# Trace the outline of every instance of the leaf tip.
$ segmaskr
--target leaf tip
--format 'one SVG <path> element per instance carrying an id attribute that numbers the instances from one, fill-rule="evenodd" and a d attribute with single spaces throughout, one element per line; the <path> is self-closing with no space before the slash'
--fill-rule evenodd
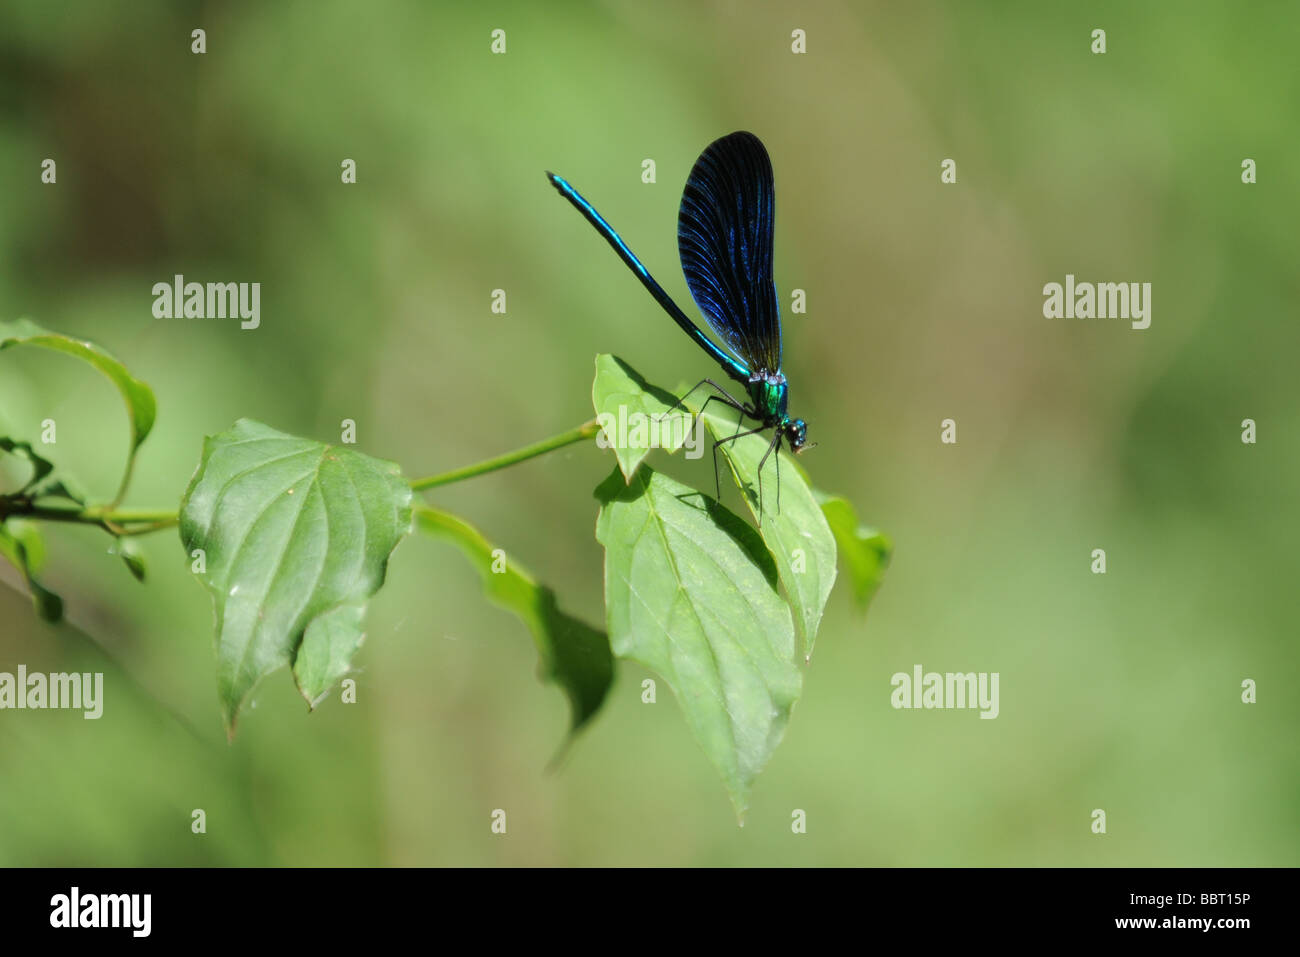
<path id="1" fill-rule="evenodd" d="M 58 596 L 36 585 L 33 590 L 33 599 L 39 618 L 50 624 L 56 624 L 62 620 L 64 611 L 63 600 Z"/>

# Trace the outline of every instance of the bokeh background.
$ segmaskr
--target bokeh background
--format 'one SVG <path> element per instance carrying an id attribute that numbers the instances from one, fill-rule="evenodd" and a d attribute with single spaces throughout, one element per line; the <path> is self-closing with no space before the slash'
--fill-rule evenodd
<path id="1" fill-rule="evenodd" d="M 896 558 L 866 619 L 836 590 L 787 737 L 758 783 L 744 829 L 664 686 L 656 706 L 640 704 L 640 669 L 623 664 L 606 707 L 555 774 L 545 770 L 567 724 L 563 695 L 535 679 L 536 655 L 523 625 L 482 599 L 476 574 L 449 545 L 415 537 L 401 544 L 369 613 L 357 705 L 331 700 L 310 716 L 285 672 L 263 682 L 233 744 L 225 743 L 215 693 L 211 608 L 172 532 L 142 539 L 151 579 L 137 585 L 94 530 L 50 528 L 48 584 L 66 598 L 69 623 L 41 625 L 11 573 L 0 588 L 0 670 L 105 670 L 106 714 L 0 712 L 0 864 L 1296 865 L 1300 860 L 1296 613 L 1298 276 L 1294 259 L 1300 137 L 1295 4 L 654 3 L 0 3 L 0 312 L 99 340 L 155 389 L 161 410 L 126 504 L 174 506 L 198 461 L 202 438 L 243 416 L 331 442 L 353 417 L 362 450 L 398 461 L 412 477 L 453 468 L 564 430 L 589 418 L 593 355 L 613 351 L 666 387 L 712 370 L 542 175 L 556 169 L 593 200 L 676 298 L 690 303 L 675 253 L 679 190 L 697 153 L 716 136 L 745 127 L 765 139 L 778 175 L 777 259 L 793 405 L 821 446 L 802 463 L 896 541 Z M 557 589 L 565 610 L 602 622 L 602 566 L 591 490 L 611 469 L 610 453 L 584 445 L 434 494 Z M 58 419 L 57 460 L 101 499 L 111 496 L 126 444 L 125 418 L 110 385 L 69 358 L 13 349 L 0 356 L 0 433 L 36 439 L 41 418 Z M 1041 287 L 1069 273 L 1083 280 L 1153 282 L 1153 325 L 1043 319 Z M 920 662 L 927 670 L 1000 672 L 1001 715 L 891 709 L 889 677 Z M 261 281 L 263 324 L 153 319 L 151 285 L 178 272 L 198 281 Z M 671 460 L 669 471 L 704 484 L 710 466 Z M 792 287 L 807 289 L 808 314 L 788 315 Z M 958 445 L 940 445 L 939 422 L 957 420 Z M 508 810 L 508 835 L 489 833 L 492 809 Z M 43 158 L 57 159 L 57 186 L 38 181 Z M 208 833 L 190 834 L 190 809 L 206 809 Z M 340 184 L 342 159 L 357 160 L 358 184 Z M 940 184 L 942 159 L 957 160 L 958 184 Z M 507 54 L 489 53 L 492 29 L 507 30 Z M 507 290 L 507 315 L 490 313 L 492 289 Z M 1242 679 L 1258 681 L 1258 704 L 1240 702 Z M 1258 162 L 1258 185 L 1241 184 L 1244 157 Z M 1240 442 L 1245 417 L 1258 421 L 1258 445 Z M 207 30 L 207 54 L 189 52 L 193 28 Z M 1089 573 L 1096 547 L 1107 549 L 1108 574 Z M 808 812 L 808 834 L 791 834 L 793 808 Z M 1090 832 L 1092 809 L 1108 812 L 1108 834 Z M 1108 53 L 1089 52 L 1096 27 L 1107 30 Z M 658 183 L 641 183 L 642 159 L 656 160 Z M 790 52 L 793 29 L 807 31 L 807 54 Z"/>

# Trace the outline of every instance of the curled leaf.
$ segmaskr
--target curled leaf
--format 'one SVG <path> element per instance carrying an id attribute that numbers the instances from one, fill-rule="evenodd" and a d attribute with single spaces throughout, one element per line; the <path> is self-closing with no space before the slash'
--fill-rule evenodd
<path id="1" fill-rule="evenodd" d="M 92 342 L 49 331 L 26 319 L 0 322 L 0 352 L 9 347 L 25 345 L 42 348 L 74 356 L 88 363 L 108 378 L 118 390 L 126 405 L 130 426 L 130 446 L 126 465 L 115 502 L 120 500 L 129 482 L 137 451 L 153 427 L 156 415 L 156 401 L 150 388 L 130 374 L 124 365 L 105 350 Z"/>
<path id="2" fill-rule="evenodd" d="M 36 453 L 28 442 L 15 440 L 11 438 L 0 436 L 0 452 L 7 453 L 26 462 L 30 467 L 31 471 L 28 478 L 18 490 L 19 494 L 26 492 L 39 483 L 53 471 L 53 464 Z"/>
<path id="3" fill-rule="evenodd" d="M 0 554 L 21 572 L 28 586 L 36 613 L 44 620 L 52 623 L 60 621 L 63 614 L 62 598 L 42 586 L 37 577 L 44 560 L 44 544 L 38 529 L 32 524 L 15 521 L 5 523 L 0 523 Z"/>
<path id="4" fill-rule="evenodd" d="M 558 683 L 569 699 L 571 708 L 570 735 L 576 733 L 596 712 L 604 700 L 613 679 L 613 663 L 607 635 L 559 610 L 556 598 L 551 589 L 541 585 L 513 559 L 491 545 L 477 529 L 452 514 L 433 508 L 423 507 L 416 510 L 417 527 L 426 534 L 455 543 L 480 573 L 485 591 L 494 602 L 512 612 L 528 626 L 538 651 L 542 678 Z"/>

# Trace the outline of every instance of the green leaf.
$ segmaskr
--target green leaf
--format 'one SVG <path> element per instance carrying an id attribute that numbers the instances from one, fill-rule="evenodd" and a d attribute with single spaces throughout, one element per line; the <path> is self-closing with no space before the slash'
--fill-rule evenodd
<path id="1" fill-rule="evenodd" d="M 24 561 L 28 570 L 35 575 L 39 575 L 45 564 L 46 548 L 40 527 L 33 522 L 11 517 L 4 526 L 12 539 L 22 546 Z"/>
<path id="2" fill-rule="evenodd" d="M 785 449 L 768 457 L 763 470 L 763 511 L 759 532 L 771 552 L 793 610 L 805 660 L 810 658 L 824 609 L 836 577 L 836 541 L 804 473 Z M 728 442 L 720 447 L 752 515 L 758 518 L 758 465 L 770 447 L 771 431 Z M 727 439 L 736 433 L 736 413 L 714 413 L 715 402 L 703 416 L 715 439 Z M 781 454 L 779 505 L 778 511 L 776 455 Z M 699 405 L 691 403 L 698 412 Z"/>
<path id="3" fill-rule="evenodd" d="M 42 586 L 36 577 L 43 563 L 45 551 L 43 540 L 37 528 L 29 523 L 12 521 L 0 524 L 0 556 L 4 557 L 22 573 L 31 594 L 35 610 L 42 619 L 52 623 L 61 620 L 63 612 L 63 603 L 60 597 Z"/>
<path id="4" fill-rule="evenodd" d="M 454 543 L 481 574 L 485 592 L 491 600 L 515 614 L 531 630 L 540 659 L 539 670 L 540 678 L 558 683 L 569 699 L 571 710 L 570 738 L 595 714 L 604 700 L 613 679 L 613 662 L 608 638 L 604 633 L 560 611 L 553 590 L 541 585 L 515 561 L 493 547 L 477 529 L 452 514 L 433 508 L 416 508 L 417 527 L 426 534 Z"/>
<path id="5" fill-rule="evenodd" d="M 51 473 L 54 467 L 52 463 L 35 453 L 29 442 L 18 441 L 8 437 L 0 437 L 0 451 L 10 454 L 28 463 L 32 471 L 25 483 L 18 489 L 19 493 L 29 490 Z"/>
<path id="6" fill-rule="evenodd" d="M 819 503 L 839 546 L 839 551 L 852 583 L 855 603 L 865 611 L 879 585 L 892 554 L 892 544 L 889 538 L 878 530 L 859 524 L 855 509 L 846 499 L 813 489 Z"/>
<path id="7" fill-rule="evenodd" d="M 117 555 L 122 559 L 128 570 L 137 581 L 143 583 L 146 578 L 146 567 L 143 556 L 139 547 L 132 539 L 118 536 L 115 541 L 114 545 L 109 548 L 109 554 Z"/>
<path id="8" fill-rule="evenodd" d="M 52 350 L 75 356 L 87 362 L 102 373 L 115 385 L 125 401 L 130 423 L 130 448 L 122 480 L 114 503 L 120 500 L 128 485 L 137 451 L 151 430 L 156 417 L 156 403 L 152 392 L 148 386 L 133 377 L 120 362 L 106 351 L 91 342 L 48 331 L 26 319 L 0 322 L 0 351 L 15 345 L 28 345 Z"/>
<path id="9" fill-rule="evenodd" d="M 359 622 L 366 600 L 383 585 L 389 555 L 411 528 L 410 488 L 396 465 L 347 449 L 285 434 L 243 418 L 229 430 L 205 440 L 201 463 L 181 503 L 180 532 L 187 554 L 202 548 L 205 562 L 199 576 L 213 596 L 215 610 L 218 689 L 228 733 L 233 734 L 238 712 L 262 676 L 291 663 L 300 691 L 312 707 L 345 671 L 363 638 Z"/>
<path id="10" fill-rule="evenodd" d="M 677 400 L 672 394 L 649 384 L 623 360 L 608 354 L 596 356 L 596 373 L 592 390 L 594 410 L 603 430 L 597 441 L 603 447 L 612 447 L 626 481 L 630 482 L 638 467 L 652 448 L 661 447 L 671 454 L 683 445 L 692 425 L 692 416 L 683 408 L 669 415 Z"/>
<path id="11" fill-rule="evenodd" d="M 777 571 L 752 526 L 704 495 L 645 466 L 627 486 L 617 470 L 595 491 L 601 503 L 596 536 L 604 547 L 607 625 L 614 654 L 639 662 L 661 676 L 675 692 L 691 730 L 722 777 L 738 817 L 743 820 L 752 783 L 780 741 L 801 688 L 802 674 L 794 662 L 794 634 L 789 608 L 777 593 Z"/>

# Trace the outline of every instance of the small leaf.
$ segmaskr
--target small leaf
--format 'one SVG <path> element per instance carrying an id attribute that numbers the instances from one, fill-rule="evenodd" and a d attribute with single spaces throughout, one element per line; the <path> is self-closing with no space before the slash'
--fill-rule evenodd
<path id="1" fill-rule="evenodd" d="M 630 482 L 635 471 L 653 447 L 663 448 L 671 454 L 684 444 L 692 425 L 692 416 L 681 406 L 671 415 L 667 414 L 677 401 L 675 396 L 648 383 L 624 361 L 606 353 L 596 357 L 596 373 L 593 385 L 593 404 L 602 428 L 603 441 L 612 447 L 626 481 Z"/>
<path id="2" fill-rule="evenodd" d="M 801 688 L 801 672 L 794 662 L 794 635 L 789 608 L 777 593 L 777 572 L 753 527 L 702 494 L 645 466 L 627 486 L 617 470 L 595 491 L 602 504 L 595 535 L 604 547 L 607 624 L 614 654 L 637 661 L 661 676 L 675 692 L 691 730 L 722 777 L 738 817 L 743 820 L 753 782 L 780 741 Z"/>
<path id="3" fill-rule="evenodd" d="M 539 670 L 542 679 L 558 683 L 569 699 L 571 708 L 570 738 L 599 710 L 613 679 L 613 662 L 608 639 L 604 633 L 560 611 L 554 594 L 549 588 L 540 585 L 517 562 L 493 548 L 477 529 L 452 514 L 433 508 L 416 508 L 417 527 L 426 534 L 449 541 L 458 546 L 482 576 L 485 593 L 496 603 L 514 613 L 532 632 L 540 660 Z"/>
<path id="4" fill-rule="evenodd" d="M 45 566 L 46 548 L 40 527 L 36 523 L 12 517 L 4 526 L 12 538 L 23 547 L 23 558 L 27 568 L 34 575 L 39 575 Z"/>
<path id="5" fill-rule="evenodd" d="M 366 600 L 383 585 L 389 555 L 411 527 L 410 489 L 397 466 L 348 449 L 288 435 L 243 418 L 229 430 L 206 440 L 201 463 L 182 501 L 179 530 L 187 553 L 204 549 L 206 570 L 199 576 L 213 596 L 215 606 L 218 690 L 228 731 L 232 736 L 238 712 L 260 678 L 290 663 L 302 694 L 313 705 L 346 669 L 362 638 L 358 621 Z M 299 668 L 297 658 L 305 650 L 307 657 Z"/>
<path id="6" fill-rule="evenodd" d="M 63 614 L 63 603 L 60 597 L 42 586 L 35 577 L 43 563 L 44 555 L 44 543 L 37 528 L 27 523 L 0 523 L 0 556 L 4 557 L 22 573 L 30 591 L 36 613 L 44 620 L 52 623 L 60 621 Z"/>
<path id="7" fill-rule="evenodd" d="M 0 437 L 0 452 L 8 453 L 27 462 L 30 466 L 32 471 L 25 483 L 19 488 L 18 493 L 25 492 L 44 479 L 54 468 L 53 464 L 36 453 L 28 442 L 18 441 L 8 437 Z"/>
<path id="8" fill-rule="evenodd" d="M 855 603 L 865 611 L 879 585 L 892 554 L 892 544 L 889 538 L 878 530 L 859 525 L 855 509 L 846 499 L 813 489 L 839 546 L 839 551 L 852 582 Z"/>
<path id="9" fill-rule="evenodd" d="M 822 616 L 836 577 L 836 541 L 803 471 L 793 461 L 793 457 L 785 448 L 768 456 L 763 469 L 763 511 L 759 532 L 772 554 L 794 613 L 805 659 L 810 658 Z M 758 466 L 771 445 L 771 431 L 726 442 L 721 448 L 752 515 L 759 515 Z M 728 439 L 737 432 L 734 411 L 729 417 L 713 412 L 714 404 L 703 416 L 714 439 Z M 782 457 L 779 476 L 779 512 L 777 456 Z"/>
<path id="10" fill-rule="evenodd" d="M 32 488 L 28 493 L 32 500 L 38 500 L 52 498 L 61 498 L 83 506 L 87 505 L 87 497 L 74 485 L 70 485 L 66 473 L 61 479 L 53 479 L 38 488 Z"/>
<path id="11" fill-rule="evenodd" d="M 87 362 L 106 376 L 117 388 L 126 403 L 131 433 L 129 453 L 123 476 L 115 502 L 120 500 L 129 482 L 136 453 L 152 428 L 156 414 L 156 403 L 152 392 L 148 386 L 133 377 L 121 363 L 106 351 L 91 342 L 48 331 L 26 319 L 0 322 L 0 351 L 15 345 L 28 345 L 52 350 L 75 356 Z"/>
<path id="12" fill-rule="evenodd" d="M 115 541 L 114 545 L 109 548 L 109 554 L 114 554 L 120 557 L 132 575 L 138 581 L 142 583 L 146 580 L 146 566 L 139 546 L 131 539 L 118 536 Z"/>

